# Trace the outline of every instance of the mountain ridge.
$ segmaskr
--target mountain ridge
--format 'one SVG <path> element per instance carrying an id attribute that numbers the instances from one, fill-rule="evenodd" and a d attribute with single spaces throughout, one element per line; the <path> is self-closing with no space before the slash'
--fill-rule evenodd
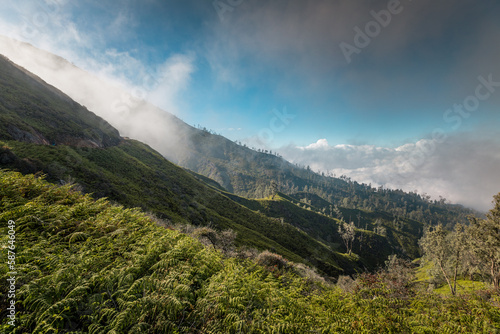
<path id="1" fill-rule="evenodd" d="M 278 253 L 295 262 L 302 262 L 317 266 L 325 276 L 335 276 L 345 272 L 354 272 L 363 265 L 357 260 L 345 257 L 337 250 L 332 250 L 297 228 L 287 223 L 277 224 L 275 220 L 238 204 L 225 195 L 213 180 L 207 185 L 201 181 L 205 177 L 195 175 L 171 163 L 147 145 L 131 139 L 117 137 L 118 144 L 100 147 L 71 145 L 73 143 L 59 142 L 51 144 L 16 140 L 10 136 L 7 130 L 0 128 L 0 167 L 16 170 L 26 174 L 44 173 L 51 183 L 76 183 L 78 188 L 86 193 L 92 193 L 95 198 L 106 197 L 127 207 L 138 207 L 157 216 L 165 225 L 182 224 L 191 224 L 195 226 L 210 226 L 218 230 L 231 229 L 237 233 L 236 244 L 263 250 L 268 249 Z M 0 83 L 0 91 L 10 82 L 12 87 L 31 87 L 26 81 L 35 80 L 31 77 L 15 74 L 20 70 L 4 59 L 0 59 L 0 66 L 5 75 Z M 57 106 L 56 97 L 49 95 L 43 97 L 48 104 L 43 108 L 33 108 L 26 122 L 36 120 L 41 135 L 47 136 L 53 130 L 42 123 L 52 118 L 43 117 L 46 112 L 54 111 L 53 117 L 58 114 L 51 106 Z M 79 117 L 75 112 L 76 104 L 64 104 L 65 109 L 60 111 L 63 116 L 66 112 L 74 113 L 76 118 L 87 115 L 92 122 L 95 116 L 83 108 Z M 21 106 L 29 105 L 31 97 L 37 94 L 36 90 L 28 94 L 14 95 L 20 99 L 11 99 L 11 103 L 17 103 Z M 0 115 L 0 120 L 3 125 L 11 123 L 10 112 L 2 111 Z M 94 128 L 81 128 L 76 133 L 82 134 L 84 129 L 93 133 Z M 98 119 L 93 125 L 98 126 L 103 123 Z M 80 126 L 93 124 L 77 122 Z M 107 129 L 118 136 L 118 132 Z M 365 265 L 372 266 L 377 264 L 372 263 Z"/>
<path id="2" fill-rule="evenodd" d="M 264 198 L 270 194 L 272 181 L 277 182 L 281 191 L 290 195 L 296 192 L 303 192 L 306 186 L 314 188 L 305 192 L 313 192 L 326 200 L 332 205 L 365 209 L 388 211 L 397 216 L 404 216 L 431 224 L 443 223 L 453 225 L 455 218 L 449 220 L 438 211 L 451 212 L 459 217 L 459 222 L 465 222 L 467 215 L 480 213 L 460 206 L 446 205 L 437 201 L 431 201 L 423 195 L 407 193 L 400 190 L 385 189 L 378 195 L 379 189 L 358 183 L 348 178 L 341 179 L 317 174 L 308 169 L 303 169 L 273 155 L 253 150 L 204 129 L 199 129 L 187 124 L 177 117 L 150 104 L 134 97 L 69 63 L 62 58 L 44 51 L 43 61 L 37 59 L 38 48 L 6 38 L 0 38 L 0 42 L 11 55 L 17 55 L 19 59 L 29 59 L 30 66 L 38 69 L 51 79 L 52 84 L 64 85 L 68 79 L 61 74 L 68 75 L 76 81 L 73 89 L 66 88 L 66 93 L 81 104 L 88 103 L 89 108 L 108 121 L 125 136 L 139 140 L 149 145 L 171 161 L 183 167 L 214 180 L 227 190 L 241 196 L 252 198 Z M 101 95 L 101 91 L 106 91 L 106 96 Z M 90 94 L 93 98 L 87 99 Z"/>
<path id="3" fill-rule="evenodd" d="M 3 76 L 0 87 L 4 93 L 9 86 L 12 91 L 1 101 L 6 101 L 0 114 L 1 124 L 29 124 L 51 142 L 36 143 L 13 137 L 6 128 L 0 128 L 0 162 L 3 167 L 20 171 L 26 174 L 45 173 L 49 181 L 56 183 L 76 182 L 82 191 L 93 194 L 97 198 L 106 197 L 128 207 L 139 207 L 170 223 L 192 224 L 196 226 L 212 226 L 218 230 L 231 229 L 237 232 L 237 244 L 276 252 L 294 261 L 301 262 L 317 267 L 324 275 L 335 277 L 342 273 L 353 273 L 367 269 L 372 270 L 382 264 L 387 256 L 393 253 L 413 258 L 418 256 L 418 240 L 426 225 L 411 218 L 389 212 L 378 214 L 368 208 L 349 207 L 351 194 L 362 199 L 364 193 L 370 195 L 375 194 L 368 187 L 346 180 L 324 177 L 309 170 L 300 168 L 274 155 L 257 152 L 236 144 L 225 138 L 186 125 L 185 137 L 189 137 L 191 145 L 190 159 L 194 163 L 203 161 L 214 169 L 197 174 L 197 167 L 190 172 L 170 162 L 147 144 L 122 137 L 111 125 L 82 106 L 66 98 L 60 99 L 60 92 L 50 88 L 40 90 L 30 82 L 37 79 L 26 74 L 18 74 L 24 71 L 4 58 L 0 58 Z M 347 256 L 339 230 L 343 223 L 355 224 L 357 238 L 354 242 L 353 252 L 362 256 Z M 102 145 L 80 145 L 74 142 L 62 140 L 61 133 L 67 133 L 75 138 L 101 138 Z M 390 196 L 409 196 L 385 190 L 376 192 L 379 200 L 386 196 L 386 202 L 394 204 L 394 210 L 401 209 Z M 241 184 L 246 185 L 248 193 L 260 194 L 261 200 L 242 198 Z M 214 174 L 224 170 L 232 188 L 228 189 L 223 179 L 220 185 Z M 436 213 L 429 210 L 429 216 L 456 218 L 453 212 Z M 50 122 L 61 123 L 56 136 Z M 316 194 L 323 189 L 330 189 L 330 193 Z M 104 145 L 107 135 L 111 145 Z M 25 118 L 20 118 L 18 113 L 24 113 Z"/>
<path id="4" fill-rule="evenodd" d="M 0 139 L 15 140 L 29 142 L 36 144 L 49 145 L 65 144 L 82 147 L 107 147 L 117 145 L 121 139 L 117 130 L 112 128 L 108 123 L 72 100 L 61 91 L 50 85 L 37 76 L 0 55 L 0 60 L 2 64 L 0 68 L 0 81 L 2 88 L 0 104 L 0 111 L 3 115 L 4 121 L 0 126 L 3 131 L 0 132 Z M 16 78 L 23 82 L 23 85 L 18 84 L 13 79 L 7 82 L 5 78 Z M 26 95 L 21 105 L 18 100 L 20 95 Z M 49 97 L 58 101 L 55 103 L 49 100 Z M 36 112 L 43 109 L 44 113 Z M 36 114 L 36 119 L 30 116 Z M 80 129 L 92 129 L 87 131 Z M 49 104 L 52 108 L 48 109 Z"/>

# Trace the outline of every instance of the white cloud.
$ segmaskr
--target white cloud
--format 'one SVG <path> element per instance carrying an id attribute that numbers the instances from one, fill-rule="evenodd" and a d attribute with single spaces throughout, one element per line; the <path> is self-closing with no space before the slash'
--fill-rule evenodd
<path id="1" fill-rule="evenodd" d="M 122 135 L 145 142 L 173 161 L 179 161 L 186 153 L 186 139 L 179 127 L 179 121 L 155 106 L 141 99 L 145 98 L 156 102 L 162 107 L 172 112 L 180 111 L 180 95 L 188 88 L 191 74 L 194 70 L 192 63 L 192 58 L 180 55 L 176 55 L 166 60 L 164 64 L 154 73 L 150 75 L 141 67 L 136 67 L 143 79 L 140 85 L 135 85 L 130 81 L 113 75 L 122 67 L 141 65 L 127 53 L 118 53 L 111 49 L 107 55 L 124 60 L 121 64 L 116 66 L 112 63 L 101 63 L 94 60 L 87 62 L 99 75 L 94 75 L 79 68 L 61 58 L 50 53 L 39 50 L 28 44 L 14 41 L 0 36 L 0 52 L 16 63 L 37 75 L 50 84 L 58 88 L 76 101 L 103 118 L 119 130 Z"/>
<path id="2" fill-rule="evenodd" d="M 443 143 L 426 139 L 393 148 L 371 146 L 341 145 L 331 146 L 324 138 L 306 147 L 287 146 L 279 150 L 284 157 L 292 162 L 310 166 L 313 170 L 333 173 L 338 176 L 346 175 L 360 182 L 377 186 L 382 185 L 389 188 L 410 191 L 416 190 L 420 193 L 427 193 L 436 198 L 443 196 L 453 203 L 458 203 L 484 211 L 490 210 L 492 197 L 500 191 L 500 179 L 498 169 L 500 162 L 500 140 L 496 139 L 481 138 L 471 133 L 454 133 Z"/>
<path id="3" fill-rule="evenodd" d="M 301 149 L 310 150 L 315 150 L 329 148 L 329 145 L 327 140 L 325 139 L 320 139 L 315 143 L 311 144 L 304 148 Z"/>
<path id="4" fill-rule="evenodd" d="M 88 22 L 88 27 L 82 30 L 73 20 L 70 13 L 76 4 L 58 0 L 48 0 L 44 2 L 28 0 L 20 2 L 11 1 L 0 5 L 0 9 L 11 12 L 10 20 L 0 13 L 0 33 L 11 38 L 5 38 L 0 35 L 0 53 L 37 75 L 98 115 L 104 118 L 119 130 L 121 134 L 147 143 L 174 161 L 178 155 L 182 154 L 181 135 L 175 120 L 154 105 L 178 116 L 182 115 L 186 101 L 184 94 L 188 91 L 192 76 L 196 69 L 193 55 L 177 54 L 171 55 L 161 64 L 156 67 L 150 67 L 134 56 L 134 50 L 122 51 L 107 46 L 109 40 L 126 39 L 135 36 L 133 29 L 137 22 L 127 3 L 120 7 L 120 11 L 108 10 L 111 21 Z M 108 5 L 103 4 L 103 9 L 107 10 Z M 16 41 L 31 43 L 34 47 L 28 44 Z M 155 105 L 145 103 L 143 99 Z"/>
<path id="5" fill-rule="evenodd" d="M 190 55 L 175 54 L 168 59 L 157 69 L 156 83 L 153 83 L 152 91 L 147 96 L 148 101 L 174 114 L 179 115 L 182 111 L 183 104 L 182 97 L 182 93 L 187 90 L 191 81 L 191 77 L 196 69 L 194 65 L 194 57 Z"/>

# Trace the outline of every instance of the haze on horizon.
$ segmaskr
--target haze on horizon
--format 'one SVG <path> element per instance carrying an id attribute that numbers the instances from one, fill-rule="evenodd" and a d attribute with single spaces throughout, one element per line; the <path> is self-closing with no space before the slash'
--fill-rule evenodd
<path id="1" fill-rule="evenodd" d="M 499 134 L 500 74 L 498 59 L 500 52 L 500 4 L 492 0 L 475 3 L 466 0 L 433 2 L 404 0 L 357 2 L 350 1 L 304 0 L 261 2 L 249 0 L 231 1 L 186 1 L 132 0 L 120 4 L 110 1 L 29 0 L 21 2 L 7 2 L 0 5 L 0 34 L 28 43 L 62 57 L 99 78 L 138 96 L 192 124 L 199 124 L 247 145 L 277 151 L 288 160 L 322 171 L 349 176 L 358 181 L 438 196 L 484 211 L 490 209 L 492 196 L 500 191 L 500 138 Z M 48 54 L 38 53 L 39 59 L 24 59 L 20 53 L 12 52 L 10 58 L 72 96 L 76 94 L 98 114 L 115 102 L 116 95 L 85 96 L 63 77 L 70 74 L 58 68 L 40 69 L 50 63 Z M 130 131 L 144 132 L 146 123 L 129 121 Z M 89 78 L 88 85 L 103 85 Z M 9 51 L 0 43 L 0 54 Z M 164 133 L 160 127 L 150 133 Z"/>

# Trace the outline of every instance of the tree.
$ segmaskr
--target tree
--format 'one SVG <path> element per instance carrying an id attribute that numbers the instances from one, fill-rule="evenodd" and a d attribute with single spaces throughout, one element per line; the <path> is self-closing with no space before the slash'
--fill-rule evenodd
<path id="1" fill-rule="evenodd" d="M 353 243 L 356 235 L 355 226 L 353 222 L 347 223 L 341 220 L 341 224 L 339 226 L 338 231 L 342 238 L 346 247 L 347 253 L 350 255 L 352 252 Z"/>
<path id="2" fill-rule="evenodd" d="M 344 220 L 344 218 L 341 211 L 340 210 L 336 204 L 333 209 L 333 211 L 335 214 L 337 218 L 338 219 L 343 222 Z"/>
<path id="3" fill-rule="evenodd" d="M 467 236 L 463 225 L 457 224 L 453 232 L 446 231 L 442 225 L 428 229 L 420 241 L 421 246 L 424 254 L 424 258 L 432 262 L 437 270 L 437 274 L 441 274 L 446 281 L 450 289 L 452 295 L 456 295 L 456 285 L 457 279 L 464 269 L 462 258 L 465 249 Z"/>
<path id="4" fill-rule="evenodd" d="M 486 219 L 470 218 L 471 225 L 469 228 L 470 237 L 469 241 L 471 246 L 471 250 L 480 263 L 480 270 L 485 276 L 489 277 L 495 289 L 498 290 L 500 283 L 500 193 L 494 196 L 494 208 L 486 215 Z"/>
<path id="5" fill-rule="evenodd" d="M 273 180 L 271 183 L 271 191 L 272 199 L 274 199 L 278 192 L 278 184 L 277 182 Z"/>
<path id="6" fill-rule="evenodd" d="M 379 217 L 375 222 L 375 225 L 374 232 L 385 237 L 387 235 L 387 231 L 386 227 L 382 225 L 382 221 Z"/>

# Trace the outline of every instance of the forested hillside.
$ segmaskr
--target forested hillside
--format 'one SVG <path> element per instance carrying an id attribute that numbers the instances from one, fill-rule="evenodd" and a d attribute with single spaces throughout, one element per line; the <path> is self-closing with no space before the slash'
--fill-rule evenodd
<path id="1" fill-rule="evenodd" d="M 324 276 L 335 277 L 342 274 L 377 268 L 389 254 L 396 253 L 414 257 L 416 253 L 405 250 L 417 248 L 418 235 L 414 235 L 410 241 L 404 245 L 390 234 L 384 236 L 375 234 L 365 226 L 358 226 L 357 240 L 373 240 L 373 244 L 354 248 L 356 256 L 344 254 L 347 250 L 338 231 L 339 220 L 325 217 L 322 213 L 312 212 L 286 200 L 287 207 L 292 206 L 295 214 L 307 211 L 308 219 L 323 221 L 329 227 L 322 231 L 309 230 L 310 222 L 297 220 L 294 215 L 287 214 L 285 210 L 270 212 L 240 205 L 243 200 L 231 194 L 222 192 L 217 184 L 199 175 L 189 173 L 169 162 L 148 146 L 136 141 L 119 137 L 117 132 L 105 122 L 75 103 L 56 90 L 4 60 L 2 64 L 4 68 L 3 86 L 11 92 L 5 100 L 5 105 L 15 110 L 24 108 L 26 115 L 22 119 L 14 112 L 0 112 L 1 124 L 15 124 L 28 133 L 41 138 L 51 138 L 52 129 L 49 125 L 57 120 L 59 113 L 64 121 L 66 116 L 75 113 L 75 119 L 67 135 L 73 138 L 81 138 L 86 143 L 92 139 L 85 134 L 98 132 L 100 126 L 114 137 L 111 145 L 86 145 L 76 142 L 55 141 L 50 144 L 46 142 L 34 142 L 28 139 L 13 137 L 8 130 L 0 130 L 0 166 L 28 174 L 41 173 L 47 175 L 47 180 L 58 184 L 75 183 L 80 191 L 93 194 L 94 198 L 106 197 L 129 208 L 138 207 L 150 212 L 169 225 L 179 224 L 211 227 L 219 231 L 230 229 L 235 232 L 237 245 L 263 250 L 268 249 L 296 262 L 303 262 L 317 268 Z M 373 257 L 374 253 L 383 254 L 380 258 Z M 389 224 L 392 220 L 389 216 L 384 223 Z M 38 89 L 39 85 L 44 86 L 43 90 Z M 318 233 L 327 233 L 319 237 Z M 329 240 L 326 244 L 320 240 Z"/>
<path id="2" fill-rule="evenodd" d="M 269 151 L 256 150 L 236 143 L 204 129 L 189 129 L 187 130 L 190 145 L 188 150 L 191 152 L 186 159 L 176 162 L 181 165 L 198 173 L 215 180 L 229 191 L 243 197 L 256 198 L 263 198 L 272 194 L 275 187 L 280 191 L 288 195 L 307 201 L 314 195 L 322 199 L 321 203 L 316 202 L 315 206 L 320 209 L 323 213 L 332 215 L 334 206 L 371 211 L 380 211 L 387 212 L 398 218 L 406 218 L 416 220 L 426 224 L 436 224 L 441 223 L 451 228 L 456 222 L 466 222 L 468 214 L 479 215 L 479 213 L 459 205 L 446 204 L 445 199 L 433 200 L 427 195 L 374 187 L 365 184 L 361 184 L 345 176 L 337 177 L 314 172 L 307 166 L 296 166 Z"/>
<path id="3" fill-rule="evenodd" d="M 377 274 L 363 275 L 353 284 L 351 292 L 326 284 L 316 277 L 305 274 L 299 267 L 275 255 L 263 253 L 252 259 L 229 257 L 219 250 L 204 246 L 190 236 L 158 226 L 151 218 L 137 210 L 125 209 L 72 190 L 70 186 L 56 187 L 36 177 L 0 171 L 0 215 L 2 245 L 7 245 L 9 225 L 15 232 L 15 259 L 11 264 L 15 270 L 15 317 L 13 321 L 2 312 L 0 329 L 4 332 L 23 333 L 72 333 L 76 332 L 157 333 L 333 333 L 341 332 L 492 333 L 500 331 L 499 297 L 491 294 L 444 297 L 419 291 L 411 283 L 407 265 L 392 261 L 385 270 Z M 0 304 L 4 311 L 12 298 L 7 299 L 7 286 L 2 284 Z M 5 282 L 12 275 L 6 262 L 0 265 L 0 279 Z M 2 247 L 2 259 L 7 257 L 8 247 Z M 7 322 L 14 321 L 15 328 Z"/>

